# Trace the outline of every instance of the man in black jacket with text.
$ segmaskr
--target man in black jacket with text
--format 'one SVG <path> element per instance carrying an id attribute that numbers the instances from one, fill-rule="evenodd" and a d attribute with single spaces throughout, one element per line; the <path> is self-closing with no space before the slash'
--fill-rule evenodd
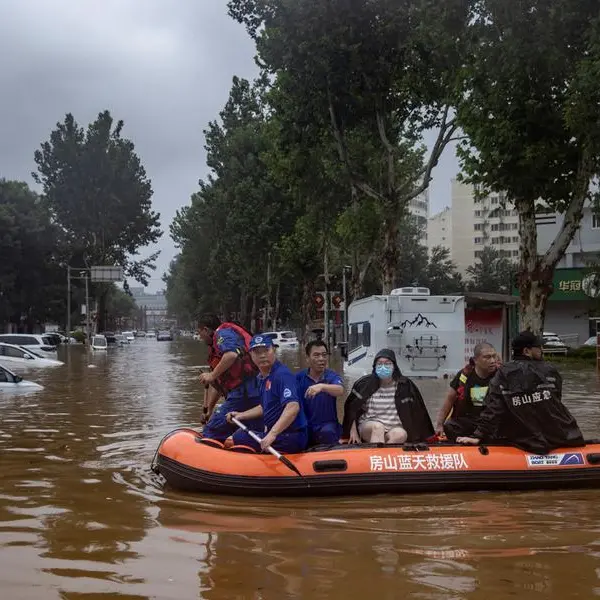
<path id="1" fill-rule="evenodd" d="M 502 441 L 536 454 L 546 454 L 557 448 L 581 446 L 585 444 L 584 439 L 575 419 L 562 402 L 562 379 L 556 368 L 543 360 L 543 340 L 526 330 L 520 333 L 513 341 L 513 360 L 502 366 L 491 381 L 483 410 L 479 418 L 473 437 L 457 437 L 458 443 L 475 445 L 487 441 Z"/>

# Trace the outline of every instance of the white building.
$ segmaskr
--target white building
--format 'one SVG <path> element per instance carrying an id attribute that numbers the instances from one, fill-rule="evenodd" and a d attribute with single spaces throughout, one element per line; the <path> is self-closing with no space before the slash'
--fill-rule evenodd
<path id="1" fill-rule="evenodd" d="M 469 266 L 473 265 L 485 247 L 491 246 L 498 250 L 501 256 L 517 260 L 519 253 L 518 217 L 517 211 L 510 206 L 505 204 L 504 195 L 495 193 L 483 198 L 476 198 L 473 186 L 462 183 L 454 179 L 452 183 L 451 232 L 451 243 L 452 257 L 457 265 L 459 272 L 464 273 Z M 431 245 L 437 245 L 432 240 Z"/>
<path id="2" fill-rule="evenodd" d="M 450 207 L 446 207 L 440 212 L 428 219 L 427 228 L 427 245 L 430 253 L 435 246 L 441 246 L 447 248 L 452 254 L 452 215 Z"/>
<path id="3" fill-rule="evenodd" d="M 443 244 L 450 249 L 452 258 L 463 275 L 468 267 L 474 264 L 484 247 L 494 247 L 501 255 L 516 261 L 519 257 L 519 221 L 517 211 L 503 200 L 505 195 L 496 193 L 476 200 L 473 186 L 452 180 L 452 207 L 430 218 L 428 222 L 428 248 Z M 591 260 L 600 261 L 600 216 L 594 213 L 591 206 L 587 204 L 584 208 L 580 227 L 557 266 L 554 279 L 554 292 L 551 297 L 546 312 L 546 329 L 564 336 L 575 336 L 574 345 L 584 341 L 593 329 L 594 310 L 590 303 L 590 298 L 583 290 L 583 281 L 587 272 L 583 267 L 588 267 Z M 538 253 L 544 253 L 555 238 L 563 222 L 563 215 L 555 213 L 537 215 Z"/>
<path id="4" fill-rule="evenodd" d="M 427 244 L 429 209 L 429 191 L 427 189 L 409 202 L 408 211 L 414 218 L 422 234 L 421 240 L 423 244 Z"/>

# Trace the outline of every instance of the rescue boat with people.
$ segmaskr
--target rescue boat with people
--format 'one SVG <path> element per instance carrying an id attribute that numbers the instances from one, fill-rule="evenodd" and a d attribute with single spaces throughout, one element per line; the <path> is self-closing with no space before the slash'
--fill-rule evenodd
<path id="1" fill-rule="evenodd" d="M 283 461 L 269 454 L 243 454 L 203 444 L 201 434 L 191 428 L 180 428 L 166 435 L 158 447 L 152 467 L 155 472 L 162 475 L 170 487 L 185 491 L 250 496 L 321 496 L 396 493 L 502 490 L 524 490 L 578 488 L 600 488 L 600 440 L 592 441 L 581 447 L 558 449 L 546 455 L 533 455 L 515 447 L 495 445 L 464 446 L 443 442 L 429 444 L 379 445 L 367 444 L 312 448 L 300 454 L 285 456 Z"/>

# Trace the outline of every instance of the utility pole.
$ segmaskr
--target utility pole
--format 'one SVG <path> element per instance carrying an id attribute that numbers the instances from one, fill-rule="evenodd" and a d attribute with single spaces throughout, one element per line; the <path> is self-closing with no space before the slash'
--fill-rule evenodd
<path id="1" fill-rule="evenodd" d="M 68 340 L 70 339 L 71 327 L 71 280 L 70 267 L 68 264 L 67 269 L 67 320 L 66 325 L 67 329 L 66 334 Z"/>
<path id="2" fill-rule="evenodd" d="M 85 284 L 86 306 L 86 333 L 88 344 L 91 344 L 90 333 L 89 308 L 89 280 L 87 271 L 82 271 L 81 275 L 85 277 Z"/>
<path id="3" fill-rule="evenodd" d="M 267 272 L 267 313 L 265 321 L 265 326 L 268 330 L 269 326 L 268 324 L 270 319 L 272 326 L 271 307 L 271 254 L 269 251 L 268 255 Z"/>
<path id="4" fill-rule="evenodd" d="M 351 271 L 351 267 L 347 266 L 342 266 L 343 284 L 343 300 L 344 304 L 343 319 L 343 327 L 344 331 L 343 336 L 343 342 L 346 343 L 348 342 L 348 309 L 347 294 L 346 275 L 346 271 L 349 270 Z"/>

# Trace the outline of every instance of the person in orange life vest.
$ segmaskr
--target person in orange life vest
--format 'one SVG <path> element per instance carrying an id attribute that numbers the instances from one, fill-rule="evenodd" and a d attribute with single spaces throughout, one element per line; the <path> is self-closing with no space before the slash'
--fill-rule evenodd
<path id="1" fill-rule="evenodd" d="M 299 396 L 302 400 L 305 413 L 308 421 L 309 439 L 309 446 L 338 444 L 341 436 L 341 426 L 338 421 L 337 414 L 337 398 L 344 394 L 343 380 L 340 376 L 328 367 L 328 348 L 325 342 L 321 340 L 313 340 L 306 345 L 305 351 L 309 368 L 302 370 L 296 374 L 296 382 Z"/>
<path id="2" fill-rule="evenodd" d="M 258 334 L 252 338 L 249 349 L 252 359 L 260 370 L 259 380 L 261 395 L 261 405 L 243 412 L 233 411 L 227 415 L 228 420 L 235 416 L 239 420 L 247 422 L 260 416 L 264 416 L 264 430 L 253 431 L 263 439 L 259 445 L 246 431 L 240 429 L 233 434 L 234 446 L 231 450 L 257 452 L 264 451 L 270 446 L 282 453 L 299 453 L 306 449 L 308 441 L 307 421 L 303 410 L 302 401 L 297 392 L 295 375 L 277 359 L 272 338 Z"/>
<path id="3" fill-rule="evenodd" d="M 260 396 L 257 380 L 258 370 L 248 354 L 248 347 L 251 336 L 243 327 L 234 323 L 222 323 L 215 315 L 207 314 L 200 318 L 198 332 L 201 338 L 208 346 L 211 371 L 200 375 L 200 383 L 208 386 L 205 398 L 204 418 L 207 422 L 203 431 L 203 440 L 214 445 L 220 445 L 238 429 L 226 420 L 227 412 L 248 410 L 260 405 Z M 263 420 L 258 416 L 251 424 L 253 428 L 261 430 L 263 426 Z M 214 410 L 220 396 L 225 396 L 225 401 Z"/>
<path id="4" fill-rule="evenodd" d="M 444 432 L 449 441 L 455 441 L 458 436 L 468 435 L 474 431 L 477 419 L 482 411 L 489 384 L 497 369 L 497 354 L 491 344 L 484 342 L 475 346 L 473 359 L 451 380 L 449 392 L 438 414 L 435 430 L 438 435 Z M 446 419 L 451 412 L 451 418 Z"/>

